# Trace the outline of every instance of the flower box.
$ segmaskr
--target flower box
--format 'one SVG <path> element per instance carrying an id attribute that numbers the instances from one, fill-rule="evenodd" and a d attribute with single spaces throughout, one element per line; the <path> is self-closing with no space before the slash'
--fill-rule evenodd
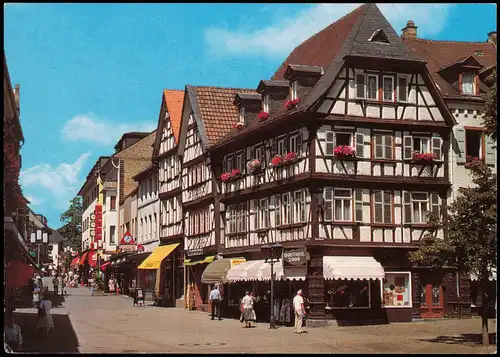
<path id="1" fill-rule="evenodd" d="M 264 111 L 260 111 L 262 112 L 259 112 L 258 117 L 261 121 L 264 121 L 268 119 L 270 115 L 268 115 L 270 114 Z"/>
<path id="2" fill-rule="evenodd" d="M 436 156 L 434 153 L 421 153 L 417 151 L 416 150 L 413 154 L 413 162 L 416 162 L 424 164 L 434 162 L 437 157 Z"/>
<path id="3" fill-rule="evenodd" d="M 276 155 L 272 158 L 271 163 L 271 165 L 274 167 L 279 167 L 283 165 L 284 163 L 284 161 L 281 155 Z"/>
<path id="4" fill-rule="evenodd" d="M 233 127 L 239 130 L 243 129 L 244 127 L 244 123 L 242 122 L 238 122 L 234 124 L 233 123 Z"/>
<path id="5" fill-rule="evenodd" d="M 335 147 L 333 151 L 335 157 L 338 158 L 354 158 L 355 156 L 355 150 L 353 147 L 346 145 L 340 145 L 336 147 Z"/>
<path id="6" fill-rule="evenodd" d="M 253 159 L 248 165 L 248 167 L 251 173 L 254 174 L 261 172 L 262 168 L 262 164 L 260 160 L 258 159 Z"/>
<path id="7" fill-rule="evenodd" d="M 240 178 L 242 175 L 240 170 L 238 169 L 234 169 L 230 172 L 223 173 L 220 177 L 220 180 L 223 182 L 229 182 L 236 179 Z"/>
<path id="8" fill-rule="evenodd" d="M 295 98 L 297 99 L 287 100 L 285 102 L 285 108 L 288 110 L 290 110 L 294 108 L 300 103 L 300 99 L 299 98 Z"/>
<path id="9" fill-rule="evenodd" d="M 297 161 L 298 157 L 296 152 L 289 152 L 284 155 L 283 159 L 285 163 L 292 163 L 296 161 Z"/>

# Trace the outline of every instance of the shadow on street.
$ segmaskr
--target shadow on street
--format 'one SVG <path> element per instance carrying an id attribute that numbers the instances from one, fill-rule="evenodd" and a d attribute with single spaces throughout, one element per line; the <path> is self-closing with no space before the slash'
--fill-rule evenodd
<path id="1" fill-rule="evenodd" d="M 431 339 L 421 339 L 421 341 L 433 342 L 437 343 L 456 344 L 469 344 L 482 345 L 482 334 L 478 333 L 476 334 L 462 334 L 458 336 L 441 336 Z M 489 333 L 489 339 L 491 345 L 496 345 L 496 333 Z"/>
<path id="2" fill-rule="evenodd" d="M 27 313 L 15 312 L 14 315 L 15 323 L 20 326 L 23 338 L 23 352 L 42 352 L 63 353 L 78 352 L 78 339 L 71 323 L 69 316 L 65 315 L 52 314 L 54 324 L 54 328 L 46 339 L 35 333 L 35 329 L 37 320 L 37 315 L 35 311 L 32 313 Z"/>

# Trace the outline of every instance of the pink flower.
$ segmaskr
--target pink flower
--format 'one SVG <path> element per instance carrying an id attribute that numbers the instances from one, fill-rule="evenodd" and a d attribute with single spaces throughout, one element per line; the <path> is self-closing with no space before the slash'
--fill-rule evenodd
<path id="1" fill-rule="evenodd" d="M 260 160 L 258 159 L 253 159 L 248 165 L 249 169 L 252 171 L 260 170 L 260 169 L 262 165 Z"/>
<path id="2" fill-rule="evenodd" d="M 230 174 L 231 178 L 235 178 L 240 176 L 241 175 L 241 171 L 238 169 L 233 169 Z"/>
<path id="3" fill-rule="evenodd" d="M 284 161 L 286 162 L 291 161 L 297 158 L 297 154 L 294 152 L 289 152 L 284 155 Z"/>
<path id="4" fill-rule="evenodd" d="M 338 157 L 351 157 L 355 156 L 355 151 L 353 147 L 345 145 L 345 146 L 340 145 L 336 147 L 335 147 L 333 151 L 334 155 Z"/>
<path id="5" fill-rule="evenodd" d="M 258 118 L 262 121 L 267 120 L 269 117 L 269 113 L 265 112 L 266 111 L 261 111 L 260 113 L 259 111 Z"/>
<path id="6" fill-rule="evenodd" d="M 434 153 L 421 153 L 416 151 L 413 155 L 413 160 L 416 161 L 421 161 L 430 162 L 434 161 L 437 157 Z"/>
<path id="7" fill-rule="evenodd" d="M 292 109 L 297 106 L 300 102 L 300 100 L 299 98 L 295 98 L 297 99 L 287 100 L 285 102 L 285 108 L 288 110 Z"/>
<path id="8" fill-rule="evenodd" d="M 271 161 L 272 166 L 280 166 L 283 162 L 283 158 L 279 155 L 277 155 L 273 157 Z"/>
<path id="9" fill-rule="evenodd" d="M 231 178 L 231 174 L 229 173 L 223 173 L 220 177 L 221 181 L 224 182 L 228 182 Z"/>

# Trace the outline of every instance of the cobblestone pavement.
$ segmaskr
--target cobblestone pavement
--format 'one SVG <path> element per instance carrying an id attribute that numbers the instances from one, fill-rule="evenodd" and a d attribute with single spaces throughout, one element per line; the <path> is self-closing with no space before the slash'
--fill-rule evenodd
<path id="1" fill-rule="evenodd" d="M 247 329 L 237 320 L 229 319 L 211 321 L 207 313 L 174 308 L 163 308 L 150 306 L 133 307 L 131 299 L 124 296 L 90 296 L 88 288 L 68 288 L 69 295 L 61 307 L 52 309 L 56 328 L 47 341 L 25 340 L 26 350 L 44 352 L 92 352 L 97 353 L 118 352 L 211 353 L 397 353 L 491 353 L 496 351 L 496 344 L 486 348 L 480 345 L 480 319 L 458 320 L 440 320 L 370 326 L 307 328 L 308 334 L 294 335 L 291 327 L 284 327 L 273 330 L 268 330 L 268 324 L 257 323 L 255 328 Z M 35 317 L 35 309 L 19 309 L 15 313 L 26 319 Z M 496 322 L 490 320 L 490 331 L 496 341 Z"/>

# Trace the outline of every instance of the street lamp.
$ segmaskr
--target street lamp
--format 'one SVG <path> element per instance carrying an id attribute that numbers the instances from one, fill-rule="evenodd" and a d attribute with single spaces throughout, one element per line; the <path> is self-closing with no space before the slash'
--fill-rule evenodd
<path id="1" fill-rule="evenodd" d="M 281 251 L 283 247 L 283 245 L 279 243 L 274 243 L 270 245 L 264 245 L 261 247 L 261 251 L 265 252 L 269 255 L 265 259 L 265 263 L 270 263 L 271 269 L 271 298 L 270 305 L 271 303 L 270 309 L 271 307 L 270 316 L 270 329 L 276 329 L 276 318 L 274 314 L 274 264 L 279 262 L 280 256 Z"/>

